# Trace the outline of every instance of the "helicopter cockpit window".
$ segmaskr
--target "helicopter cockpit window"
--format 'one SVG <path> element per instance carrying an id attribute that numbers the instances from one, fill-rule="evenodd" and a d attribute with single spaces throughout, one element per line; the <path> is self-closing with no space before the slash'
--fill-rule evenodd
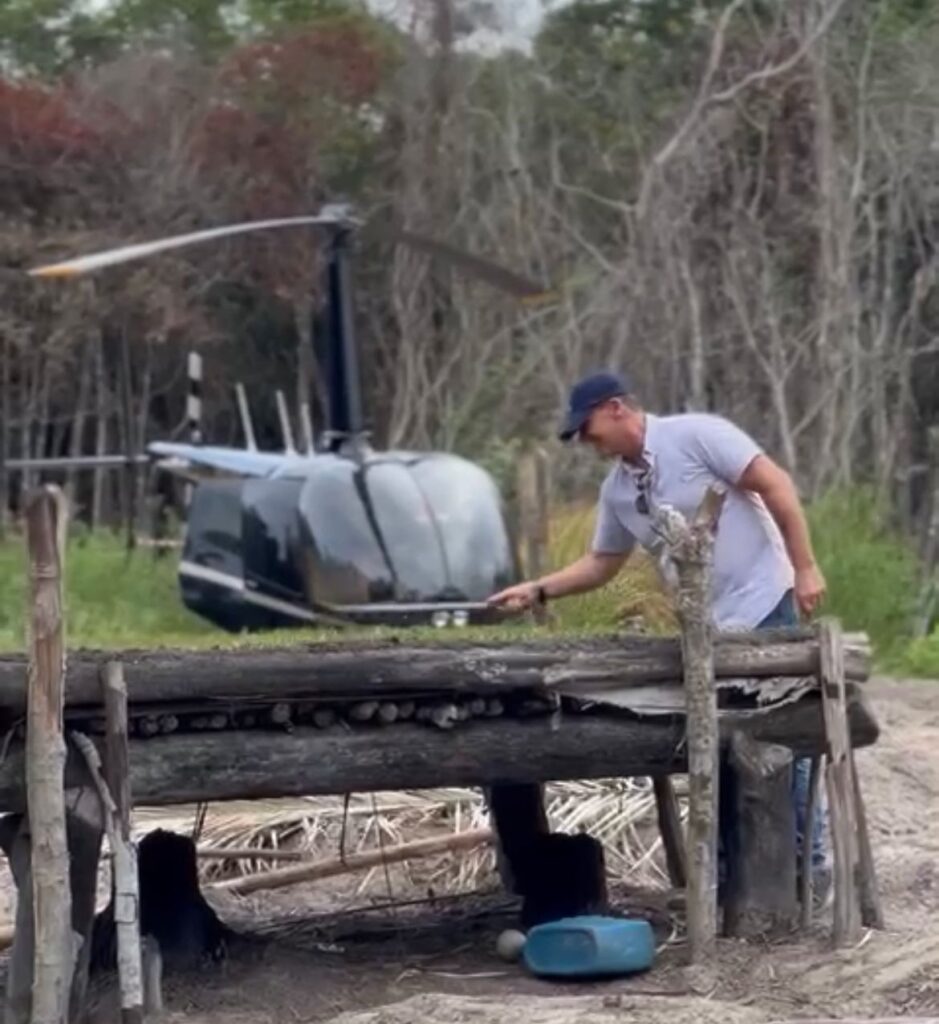
<path id="1" fill-rule="evenodd" d="M 310 592 L 316 601 L 334 605 L 355 605 L 393 600 L 395 596 L 392 575 L 367 514 L 366 507 L 356 482 L 357 466 L 346 459 L 324 455 L 317 458 L 301 494 L 300 505 L 304 534 L 305 564 Z"/>
<path id="2" fill-rule="evenodd" d="M 398 582 L 397 599 L 405 603 L 450 598 L 447 569 L 435 520 L 435 510 L 428 503 L 405 464 L 390 460 L 371 463 L 364 468 L 363 475 L 374 515 L 394 568 Z"/>
<path id="3" fill-rule="evenodd" d="M 462 600 L 480 601 L 513 581 L 513 552 L 503 519 L 500 494 L 489 476 L 476 465 L 453 458 L 433 456 L 419 459 L 410 465 L 410 471 L 432 509 L 445 552 L 452 588 L 460 593 Z"/>

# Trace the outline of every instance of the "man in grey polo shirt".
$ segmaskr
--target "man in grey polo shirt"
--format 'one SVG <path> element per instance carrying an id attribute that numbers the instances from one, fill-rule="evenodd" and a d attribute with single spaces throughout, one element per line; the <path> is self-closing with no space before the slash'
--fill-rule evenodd
<path id="1" fill-rule="evenodd" d="M 633 397 L 628 380 L 613 373 L 596 373 L 582 379 L 571 391 L 568 410 L 560 435 L 564 441 L 574 437 L 615 461 L 600 490 L 597 518 L 591 549 L 582 558 L 552 574 L 508 588 L 490 598 L 490 603 L 517 611 L 553 599 L 598 588 L 613 579 L 637 544 L 657 558 L 667 584 L 674 582 L 662 539 L 654 531 L 650 511 L 658 504 L 669 504 L 688 518 L 694 514 L 710 484 L 724 487 L 726 496 L 715 540 L 712 579 L 712 608 L 714 627 L 720 630 L 761 628 L 798 623 L 800 613 L 810 616 L 825 594 L 825 581 L 814 557 L 803 509 L 791 478 L 744 432 L 722 417 L 697 412 L 659 417 L 642 409 Z M 830 871 L 824 845 L 824 812 L 813 822 L 812 836 L 816 899 L 825 903 L 830 891 Z M 793 787 L 798 843 L 801 848 L 807 799 L 809 760 L 799 758 L 794 765 Z"/>

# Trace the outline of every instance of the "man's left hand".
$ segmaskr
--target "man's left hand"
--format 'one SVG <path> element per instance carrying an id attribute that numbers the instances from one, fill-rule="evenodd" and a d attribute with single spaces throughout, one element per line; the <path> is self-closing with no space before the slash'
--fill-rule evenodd
<path id="1" fill-rule="evenodd" d="M 825 579 L 819 568 L 814 565 L 805 569 L 795 570 L 795 596 L 800 609 L 805 616 L 811 616 L 823 599 L 827 589 Z"/>

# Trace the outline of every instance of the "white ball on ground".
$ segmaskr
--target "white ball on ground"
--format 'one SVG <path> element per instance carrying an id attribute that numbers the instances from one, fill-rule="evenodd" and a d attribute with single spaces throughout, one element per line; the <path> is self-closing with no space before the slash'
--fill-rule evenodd
<path id="1" fill-rule="evenodd" d="M 526 941 L 526 936 L 520 931 L 512 929 L 507 929 L 500 934 L 497 941 L 497 950 L 500 957 L 507 961 L 515 961 L 520 957 Z"/>

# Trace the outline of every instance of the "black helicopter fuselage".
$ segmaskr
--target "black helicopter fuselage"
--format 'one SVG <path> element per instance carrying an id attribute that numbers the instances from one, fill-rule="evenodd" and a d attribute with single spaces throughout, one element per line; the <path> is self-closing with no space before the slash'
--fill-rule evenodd
<path id="1" fill-rule="evenodd" d="M 188 608 L 222 628 L 234 631 L 313 625 L 334 621 L 382 624 L 473 624 L 492 620 L 495 614 L 484 604 L 489 595 L 519 578 L 517 562 L 499 491 L 489 474 L 473 463 L 452 454 L 394 451 L 351 456 L 326 452 L 284 459 L 284 466 L 263 477 L 205 480 L 197 486 L 190 505 L 184 548 L 178 571 L 183 601 Z"/>

